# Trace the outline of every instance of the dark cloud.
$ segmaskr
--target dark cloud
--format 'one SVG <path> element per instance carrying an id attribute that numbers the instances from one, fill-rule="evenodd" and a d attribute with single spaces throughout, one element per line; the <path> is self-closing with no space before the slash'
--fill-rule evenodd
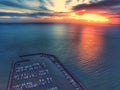
<path id="1" fill-rule="evenodd" d="M 78 5 L 73 7 L 73 10 L 77 10 L 86 9 L 106 9 L 111 10 L 111 9 L 113 10 L 117 9 L 118 12 L 120 10 L 120 0 L 103 0 L 105 1 L 96 2 L 98 3 L 84 4 Z M 113 8 L 114 7 L 116 6 L 116 8 Z M 118 5 L 119 7 L 117 7 Z"/>
<path id="2" fill-rule="evenodd" d="M 0 12 L 0 16 L 12 16 L 10 17 L 15 16 L 26 16 L 31 17 L 44 16 L 53 16 L 55 14 L 41 12 L 33 13 L 30 14 L 26 13 L 17 13 L 5 12 Z"/>
<path id="3" fill-rule="evenodd" d="M 0 16 L 27 16 L 24 14 L 15 13 L 7 12 L 0 12 Z"/>

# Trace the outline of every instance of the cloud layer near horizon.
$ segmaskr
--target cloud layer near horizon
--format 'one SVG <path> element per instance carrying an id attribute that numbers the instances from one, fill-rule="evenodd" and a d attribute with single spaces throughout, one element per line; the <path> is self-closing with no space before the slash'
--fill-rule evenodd
<path id="1" fill-rule="evenodd" d="M 120 13 L 120 1 L 118 0 L 0 0 L 0 19 L 3 18 L 1 19 L 8 18 L 6 19 L 11 18 L 18 17 L 16 18 L 23 17 L 31 17 L 33 18 L 47 16 L 57 16 L 62 14 L 60 13 L 65 13 L 71 11 L 78 11 L 83 9 L 90 10 L 105 10 L 116 13 Z"/>

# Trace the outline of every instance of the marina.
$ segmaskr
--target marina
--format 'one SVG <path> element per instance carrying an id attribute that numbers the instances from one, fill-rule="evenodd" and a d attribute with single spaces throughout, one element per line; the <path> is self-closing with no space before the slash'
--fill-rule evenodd
<path id="1" fill-rule="evenodd" d="M 36 53 L 38 54 L 32 54 L 20 56 L 21 60 L 13 62 L 9 79 L 7 90 L 40 90 L 86 90 L 81 83 L 76 80 L 72 75 L 72 74 L 68 72 L 68 71 L 58 59 L 53 55 L 41 53 Z"/>

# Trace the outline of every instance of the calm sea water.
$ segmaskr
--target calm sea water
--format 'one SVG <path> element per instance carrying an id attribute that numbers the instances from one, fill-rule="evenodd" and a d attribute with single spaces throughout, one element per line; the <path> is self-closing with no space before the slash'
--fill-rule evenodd
<path id="1" fill-rule="evenodd" d="M 116 25 L 111 26 L 107 25 L 100 26 L 94 25 L 78 25 L 58 24 L 0 24 L 0 90 L 5 90 L 7 84 L 9 72 L 10 72 L 10 66 L 12 61 L 18 59 L 18 56 L 25 54 L 37 53 L 41 52 L 53 54 L 53 55 L 57 56 L 70 72 L 81 82 L 86 86 L 88 90 L 120 90 L 120 26 Z"/>

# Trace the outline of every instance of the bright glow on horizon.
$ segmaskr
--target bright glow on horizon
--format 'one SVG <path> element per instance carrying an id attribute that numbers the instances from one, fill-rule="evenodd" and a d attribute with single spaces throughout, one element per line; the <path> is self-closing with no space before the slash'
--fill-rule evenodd
<path id="1" fill-rule="evenodd" d="M 98 22 L 108 22 L 110 20 L 105 17 L 101 15 L 96 14 L 92 14 L 86 13 L 82 15 L 81 18 L 81 19 L 89 21 Z"/>
<path id="2" fill-rule="evenodd" d="M 70 19 L 83 20 L 90 22 L 108 22 L 110 20 L 104 16 L 98 14 L 86 13 L 82 15 L 77 15 L 77 14 L 73 12 L 74 13 L 70 13 L 69 16 Z"/>

